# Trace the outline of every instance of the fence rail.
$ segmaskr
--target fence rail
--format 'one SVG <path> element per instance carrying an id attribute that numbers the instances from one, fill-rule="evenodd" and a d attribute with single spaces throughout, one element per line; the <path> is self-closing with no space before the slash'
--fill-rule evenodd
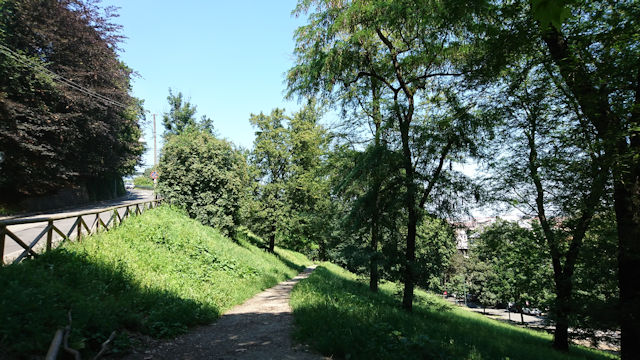
<path id="1" fill-rule="evenodd" d="M 11 239 L 23 249 L 22 253 L 17 256 L 12 262 L 17 263 L 28 257 L 36 257 L 39 255 L 36 249 L 37 244 L 46 237 L 45 251 L 51 250 L 54 244 L 54 233 L 60 237 L 59 242 L 70 241 L 72 236 L 75 235 L 75 240 L 81 241 L 82 237 L 88 235 L 99 232 L 101 226 L 104 231 L 109 230 L 121 223 L 125 219 L 131 216 L 140 214 L 146 210 L 157 207 L 162 201 L 162 199 L 155 199 L 153 200 L 143 201 L 96 210 L 75 213 L 71 215 L 60 215 L 45 217 L 37 217 L 25 219 L 14 219 L 0 220 L 0 265 L 4 265 L 5 250 L 5 246 L 7 238 Z M 11 226 L 38 223 L 44 223 L 48 223 L 45 227 L 34 239 L 29 242 L 22 239 L 7 227 Z M 55 221 L 70 219 L 75 218 L 75 220 L 69 231 L 65 234 L 55 223 Z M 94 215 L 96 216 L 89 227 L 83 217 Z M 109 217 L 106 222 L 102 219 L 101 214 L 109 213 Z M 120 209 L 124 209 L 124 213 L 120 214 Z"/>

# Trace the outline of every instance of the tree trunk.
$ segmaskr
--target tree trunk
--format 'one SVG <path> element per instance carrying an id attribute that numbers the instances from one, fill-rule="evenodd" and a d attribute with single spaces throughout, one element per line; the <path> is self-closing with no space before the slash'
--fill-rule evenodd
<path id="1" fill-rule="evenodd" d="M 564 351 L 568 351 L 568 320 L 566 316 L 562 319 L 558 318 L 556 322 L 555 327 L 553 343 L 553 348 L 557 350 Z"/>
<path id="2" fill-rule="evenodd" d="M 557 29 L 550 26 L 542 37 L 546 44 L 554 61 L 558 66 L 563 78 L 576 98 L 582 111 L 597 130 L 598 137 L 604 141 L 606 155 L 613 160 L 614 204 L 616 215 L 619 244 L 618 255 L 619 269 L 621 344 L 621 359 L 640 359 L 640 283 L 638 279 L 640 275 L 640 164 L 636 157 L 640 150 L 640 136 L 636 130 L 627 135 L 622 119 L 616 117 L 610 112 L 609 93 L 605 92 L 606 87 L 597 87 L 585 65 L 579 62 L 580 57 L 572 53 L 567 41 Z M 638 69 L 634 104 L 627 124 L 637 124 L 640 117 L 640 69 Z"/>
<path id="3" fill-rule="evenodd" d="M 415 283 L 414 267 L 415 257 L 415 246 L 417 223 L 417 212 L 415 206 L 415 192 L 413 196 L 407 195 L 407 204 L 411 200 L 411 205 L 409 209 L 407 228 L 406 247 L 404 277 L 404 290 L 402 307 L 406 310 L 410 312 L 412 311 L 412 305 Z"/>
<path id="4" fill-rule="evenodd" d="M 326 244 L 323 238 L 318 241 L 319 248 L 318 251 L 318 257 L 320 261 L 325 261 L 327 260 L 326 249 Z"/>
<path id="5" fill-rule="evenodd" d="M 379 233 L 377 215 L 378 217 L 377 211 L 374 211 L 372 220 L 371 235 L 371 251 L 372 251 L 370 259 L 370 282 L 369 286 L 371 291 L 376 292 L 378 291 L 378 287 L 379 277 L 377 260 L 378 256 L 378 245 L 379 241 L 378 237 Z"/>
<path id="6" fill-rule="evenodd" d="M 572 283 L 570 278 L 563 276 L 556 284 L 556 312 L 555 327 L 553 343 L 554 348 L 561 351 L 568 351 L 568 345 L 569 347 L 568 338 L 569 316 L 571 310 L 571 299 Z"/>
<path id="7" fill-rule="evenodd" d="M 409 147 L 408 125 L 400 126 L 403 130 L 402 137 L 404 158 L 405 176 L 405 184 L 407 191 L 405 205 L 408 211 L 407 228 L 406 244 L 405 265 L 403 277 L 404 285 L 404 289 L 402 307 L 406 310 L 412 312 L 412 305 L 415 283 L 414 267 L 416 242 L 416 236 L 418 217 L 418 211 L 416 201 L 416 185 L 414 179 L 414 170 L 412 165 L 411 154 Z"/>
<path id="8" fill-rule="evenodd" d="M 274 253 L 275 243 L 276 231 L 276 227 L 275 223 L 271 225 L 271 229 L 269 237 L 269 247 L 268 251 L 271 253 Z"/>
<path id="9" fill-rule="evenodd" d="M 619 264 L 618 276 L 619 280 L 621 341 L 621 359 L 640 359 L 640 229 L 640 205 L 640 185 L 637 176 L 625 184 L 618 181 L 614 182 L 614 194 L 619 246 L 618 260 Z"/>
<path id="10" fill-rule="evenodd" d="M 370 269 L 370 289 L 373 293 L 378 291 L 379 276 L 378 267 L 378 245 L 380 241 L 379 224 L 379 202 L 381 183 L 380 172 L 375 170 L 373 179 L 372 190 L 374 198 L 374 208 L 372 212 L 371 227 L 371 246 Z M 370 78 L 373 103 L 373 120 L 375 128 L 374 148 L 377 154 L 379 154 L 381 139 L 381 120 L 379 86 L 378 82 L 375 78 Z"/>

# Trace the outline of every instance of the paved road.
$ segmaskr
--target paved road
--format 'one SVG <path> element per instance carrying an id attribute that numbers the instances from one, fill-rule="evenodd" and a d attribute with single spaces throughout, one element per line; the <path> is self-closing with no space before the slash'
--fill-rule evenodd
<path id="1" fill-rule="evenodd" d="M 19 217 L 20 219 L 41 218 L 57 215 L 67 215 L 71 216 L 86 211 L 96 211 L 107 208 L 147 200 L 151 200 L 154 198 L 153 191 L 136 189 L 128 192 L 127 196 L 116 200 L 102 202 L 71 209 L 56 211 L 23 217 Z M 47 226 L 46 222 L 33 223 L 16 225 L 11 225 L 6 228 L 15 234 L 27 244 L 30 244 Z M 19 256 L 24 249 L 8 236 L 5 239 L 4 258 L 5 264 Z M 77 218 L 73 218 L 58 220 L 54 222 L 55 226 L 60 229 L 63 233 L 67 234 Z M 92 225 L 96 219 L 96 215 L 87 215 L 82 218 L 88 226 Z M 100 217 L 106 224 L 110 217 L 111 212 L 100 213 Z M 39 250 L 45 246 L 46 238 L 43 238 L 35 248 Z M 60 240 L 61 236 L 54 232 L 53 241 L 55 242 Z M 125 209 L 119 209 L 120 216 L 124 214 Z M 5 216 L 3 219 L 9 218 Z M 87 232 L 83 229 L 83 233 Z"/>
<path id="2" fill-rule="evenodd" d="M 447 297 L 446 300 L 467 310 L 483 314 L 492 318 L 520 323 L 523 322 L 529 326 L 536 327 L 544 327 L 548 325 L 545 322 L 545 317 L 510 312 L 505 309 L 498 309 L 488 308 L 484 309 L 478 305 L 471 303 L 465 305 L 456 301 L 451 297 Z"/>
<path id="3" fill-rule="evenodd" d="M 550 333 L 554 332 L 554 325 L 547 323 L 547 319 L 542 316 L 535 316 L 522 314 L 522 319 L 520 313 L 509 312 L 505 309 L 494 309 L 490 308 L 484 309 L 474 304 L 467 306 L 456 302 L 451 298 L 447 298 L 447 300 L 461 307 L 466 310 L 483 314 L 491 318 L 502 321 L 509 322 L 515 325 L 522 326 L 523 321 L 526 327 L 544 330 Z M 572 338 L 572 342 L 587 347 L 592 347 L 601 350 L 615 353 L 620 351 L 620 331 L 610 331 L 606 332 L 600 331 L 595 331 L 599 342 L 595 345 L 588 339 L 580 339 L 580 335 L 584 337 L 585 333 L 579 334 L 579 330 L 570 328 L 569 331 Z"/>

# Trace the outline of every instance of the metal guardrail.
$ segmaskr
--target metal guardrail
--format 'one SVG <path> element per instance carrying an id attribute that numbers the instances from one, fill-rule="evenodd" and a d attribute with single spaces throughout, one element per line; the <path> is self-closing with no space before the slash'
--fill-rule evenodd
<path id="1" fill-rule="evenodd" d="M 83 235 L 88 235 L 99 232 L 101 225 L 104 232 L 116 226 L 128 217 L 140 214 L 146 210 L 157 207 L 162 201 L 162 199 L 156 199 L 152 200 L 136 202 L 125 205 L 111 207 L 98 210 L 94 210 L 76 213 L 72 215 L 61 215 L 46 217 L 37 217 L 25 219 L 12 219 L 0 220 L 0 265 L 4 265 L 4 254 L 6 237 L 10 238 L 25 250 L 18 257 L 13 260 L 13 263 L 17 263 L 28 257 L 37 257 L 38 255 L 34 248 L 46 235 L 46 247 L 45 252 L 51 250 L 53 243 L 53 236 L 54 232 L 61 236 L 61 242 L 71 240 L 71 236 L 75 233 L 75 239 L 80 242 Z M 47 221 L 47 226 L 29 243 L 20 238 L 6 227 L 10 226 L 35 223 L 42 223 Z M 65 235 L 53 222 L 61 220 L 75 218 L 76 219 L 70 230 Z M 95 215 L 95 219 L 89 227 L 82 217 L 90 215 Z M 100 215 L 111 211 L 108 221 L 105 224 Z M 127 208 L 122 216 L 117 210 Z M 83 227 L 86 232 L 83 234 Z"/>

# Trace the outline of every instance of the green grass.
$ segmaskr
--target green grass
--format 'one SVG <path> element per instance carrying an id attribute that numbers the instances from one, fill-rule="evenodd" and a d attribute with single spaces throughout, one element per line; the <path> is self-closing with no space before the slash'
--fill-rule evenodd
<path id="1" fill-rule="evenodd" d="M 133 179 L 134 186 L 142 188 L 146 187 L 150 187 L 152 188 L 154 184 L 152 179 L 146 176 L 138 176 Z"/>
<path id="2" fill-rule="evenodd" d="M 28 358 L 32 355 L 44 355 L 55 331 L 68 323 L 67 314 L 70 310 L 73 318 L 70 345 L 89 353 L 95 352 L 114 329 L 119 331 L 115 349 L 121 351 L 130 346 L 131 336 L 140 333 L 158 337 L 170 337 L 185 332 L 188 327 L 212 322 L 224 311 L 259 292 L 295 275 L 309 263 L 308 259 L 294 252 L 278 249 L 276 255 L 269 254 L 244 239 L 251 235 L 244 232 L 236 242 L 222 236 L 217 230 L 203 225 L 170 207 L 160 207 L 128 220 L 116 229 L 86 238 L 80 243 L 68 243 L 35 259 L 0 269 L 0 359 L 4 353 L 10 358 Z"/>
<path id="3" fill-rule="evenodd" d="M 299 340 L 310 344 L 324 355 L 348 359 L 549 359 L 607 359 L 616 357 L 601 352 L 574 346 L 566 354 L 551 349 L 551 335 L 505 324 L 450 305 L 439 297 L 417 290 L 412 315 L 400 309 L 400 289 L 396 284 L 388 283 L 382 285 L 379 293 L 373 294 L 368 289 L 368 285 L 356 279 L 354 275 L 332 264 L 325 263 L 314 271 L 308 279 L 301 282 L 294 288 L 291 300 L 296 325 L 295 336 Z"/>

